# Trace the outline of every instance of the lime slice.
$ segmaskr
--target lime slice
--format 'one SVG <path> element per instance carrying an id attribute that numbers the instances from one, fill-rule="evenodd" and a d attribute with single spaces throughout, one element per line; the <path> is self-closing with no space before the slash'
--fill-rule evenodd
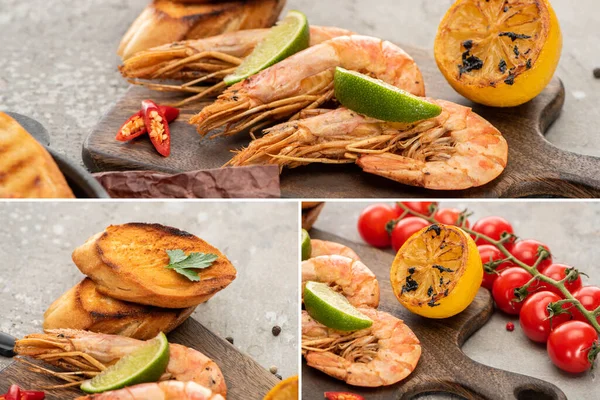
<path id="1" fill-rule="evenodd" d="M 82 383 L 80 389 L 87 393 L 97 393 L 119 389 L 125 387 L 147 382 L 157 382 L 166 369 L 169 359 L 169 344 L 165 335 L 161 332 L 157 337 L 153 339 L 146 345 L 122 358 L 104 371 L 93 378 Z"/>
<path id="2" fill-rule="evenodd" d="M 302 229 L 302 261 L 309 259 L 311 256 L 312 249 L 311 248 L 311 241 L 310 237 L 308 233 L 305 229 Z"/>
<path id="3" fill-rule="evenodd" d="M 310 34 L 309 25 L 306 16 L 302 13 L 298 11 L 290 11 L 283 20 L 270 30 L 269 34 L 257 45 L 253 51 L 238 67 L 233 73 L 225 77 L 224 80 L 227 85 L 231 85 L 259 72 L 304 49 L 308 48 L 310 40 Z"/>
<path id="4" fill-rule="evenodd" d="M 330 328 L 343 331 L 351 331 L 363 329 L 370 327 L 373 323 L 373 321 L 353 307 L 349 302 L 342 294 L 336 292 L 327 285 L 323 283 L 308 281 L 305 287 L 303 298 L 306 310 L 311 317 L 317 321 Z"/>
<path id="5" fill-rule="evenodd" d="M 349 109 L 361 114 L 384 121 L 408 123 L 428 119 L 438 116 L 442 111 L 441 107 L 411 94 L 385 82 L 354 71 L 350 71 L 337 66 L 335 73 L 334 82 L 335 96 L 340 103 Z"/>

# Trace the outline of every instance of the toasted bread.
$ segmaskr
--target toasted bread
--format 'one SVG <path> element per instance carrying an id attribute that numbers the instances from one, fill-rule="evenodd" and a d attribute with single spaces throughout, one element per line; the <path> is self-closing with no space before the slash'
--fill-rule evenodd
<path id="1" fill-rule="evenodd" d="M 97 292 L 95 283 L 87 277 L 54 301 L 44 314 L 43 329 L 71 329 L 86 330 L 99 333 L 112 334 L 130 337 L 143 340 L 151 339 L 161 332 L 167 333 L 174 329 L 182 323 L 191 315 L 196 307 L 190 307 L 182 309 L 168 309 L 142 305 L 117 300 Z"/>
<path id="2" fill-rule="evenodd" d="M 301 204 L 302 210 L 315 208 L 317 206 L 323 203 L 321 202 L 304 202 L 304 200 Z"/>
<path id="3" fill-rule="evenodd" d="M 74 251 L 72 257 L 78 268 L 95 282 L 99 292 L 120 300 L 166 308 L 184 308 L 194 306 L 206 301 L 219 291 L 229 285 L 236 277 L 236 270 L 230 262 L 220 251 L 203 240 L 189 233 L 177 229 L 156 224 L 131 223 L 122 225 L 110 226 L 104 231 L 91 237 L 86 243 Z M 169 257 L 166 251 L 181 249 L 187 254 L 192 252 L 211 253 L 219 257 L 210 267 L 199 270 L 200 281 L 192 281 L 171 269 L 165 268 L 169 263 Z"/>
<path id="4" fill-rule="evenodd" d="M 302 208 L 302 228 L 306 230 L 310 230 L 316 221 L 325 204 L 324 202 L 314 202 L 316 205 L 311 208 Z"/>
<path id="5" fill-rule="evenodd" d="M 20 124 L 7 114 L 0 112 L 0 198 L 73 198 L 74 195 L 61 172 L 51 156 L 42 145 L 37 142 Z"/>
<path id="6" fill-rule="evenodd" d="M 255 0 L 223 1 L 208 3 L 202 2 L 198 4 L 173 2 L 166 0 L 155 0 L 147 6 L 130 27 L 122 39 L 117 53 L 125 60 L 137 52 L 165 44 L 187 39 L 196 39 L 213 36 L 228 32 L 246 29 L 263 28 L 273 26 L 285 4 L 285 0 Z"/>

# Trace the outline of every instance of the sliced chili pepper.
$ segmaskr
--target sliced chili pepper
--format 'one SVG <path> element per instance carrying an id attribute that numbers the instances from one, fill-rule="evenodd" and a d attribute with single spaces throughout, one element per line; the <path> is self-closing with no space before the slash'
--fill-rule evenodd
<path id="1" fill-rule="evenodd" d="M 166 157 L 170 156 L 170 130 L 164 114 L 154 102 L 150 100 L 142 100 L 142 106 L 144 113 L 144 120 L 151 140 L 158 153 Z"/>
<path id="2" fill-rule="evenodd" d="M 147 132 L 143 117 L 143 111 L 140 111 L 130 117 L 121 127 L 118 132 L 116 136 L 116 140 L 124 142 L 129 141 L 142 135 Z"/>
<path id="3" fill-rule="evenodd" d="M 21 391 L 21 400 L 44 400 L 45 398 L 45 393 L 41 391 L 36 391 L 29 390 L 25 391 Z"/>
<path id="4" fill-rule="evenodd" d="M 22 390 L 18 385 L 11 385 L 8 392 L 5 394 L 0 395 L 0 400 L 45 400 L 45 393 L 41 391 L 26 390 Z"/>
<path id="5" fill-rule="evenodd" d="M 120 128 L 116 136 L 116 140 L 124 142 L 129 141 L 142 135 L 148 132 L 144 121 L 144 113 L 142 109 L 140 111 L 131 116 Z M 174 107 L 160 105 L 159 108 L 165 115 L 167 122 L 171 122 L 179 116 L 180 110 Z"/>
<path id="6" fill-rule="evenodd" d="M 4 396 L 5 400 L 20 400 L 20 393 L 21 395 L 20 387 L 17 385 L 11 385 L 8 391 Z"/>
<path id="7" fill-rule="evenodd" d="M 355 394 L 347 392 L 325 392 L 324 395 L 325 395 L 325 399 L 330 400 L 366 400 L 362 396 Z"/>

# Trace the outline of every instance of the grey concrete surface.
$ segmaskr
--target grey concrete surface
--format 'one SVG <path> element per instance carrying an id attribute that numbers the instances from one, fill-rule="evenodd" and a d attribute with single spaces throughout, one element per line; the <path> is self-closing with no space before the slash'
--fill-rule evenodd
<path id="1" fill-rule="evenodd" d="M 0 0 L 0 37 L 3 52 L 0 56 L 0 110 L 10 110 L 31 116 L 45 125 L 51 133 L 53 146 L 75 160 L 80 160 L 81 145 L 85 137 L 102 115 L 126 89 L 127 84 L 119 75 L 116 68 L 119 62 L 115 52 L 121 37 L 149 0 L 91 0 L 81 1 L 59 0 Z M 582 153 L 600 156 L 600 147 L 596 138 L 600 121 L 600 80 L 592 78 L 593 67 L 600 67 L 600 43 L 597 30 L 600 23 L 600 14 L 597 0 L 579 0 L 575 3 L 568 0 L 553 0 L 553 5 L 557 12 L 564 34 L 564 48 L 558 74 L 566 84 L 567 96 L 564 112 L 547 136 L 550 141 L 563 148 Z M 287 9 L 299 9 L 307 14 L 312 24 L 336 25 L 361 33 L 431 49 L 437 25 L 453 0 L 288 0 Z"/>
<path id="2" fill-rule="evenodd" d="M 548 245 L 552 252 L 555 261 L 577 267 L 588 274 L 589 278 L 584 278 L 584 285 L 600 285 L 600 266 L 598 262 L 598 242 L 600 238 L 600 203 L 566 202 L 444 202 L 440 203 L 441 207 L 467 208 L 475 214 L 469 219 L 472 223 L 482 217 L 494 215 L 501 216 L 512 222 L 516 234 L 523 239 L 528 238 L 537 239 Z M 570 400 L 598 400 L 598 374 L 597 369 L 585 374 L 575 376 L 563 373 L 553 366 L 546 353 L 545 346 L 535 344 L 527 339 L 521 331 L 517 318 L 504 315 L 496 311 L 489 322 L 479 331 L 467 341 L 463 349 L 468 356 L 477 361 L 490 366 L 535 377 L 554 383 L 565 392 Z M 356 228 L 358 217 L 363 208 L 372 203 L 352 202 L 328 202 L 324 208 L 315 227 L 357 242 L 363 242 Z M 449 395 L 422 396 L 420 398 L 429 400 L 455 398 Z M 505 331 L 505 326 L 508 321 L 514 322 L 516 327 L 514 332 Z"/>
<path id="3" fill-rule="evenodd" d="M 160 223 L 176 227 L 198 235 L 224 252 L 236 267 L 239 275 L 231 285 L 197 308 L 193 317 L 223 338 L 230 336 L 234 338 L 234 345 L 241 351 L 251 356 L 267 369 L 275 365 L 283 377 L 297 374 L 298 362 L 298 206 L 294 203 L 239 203 L 234 202 L 208 203 L 97 203 L 3 203 L 0 208 L 0 330 L 18 337 L 41 330 L 44 310 L 58 297 L 84 277 L 71 261 L 71 252 L 89 237 L 110 225 L 135 221 Z M 283 329 L 278 337 L 272 335 L 271 328 L 277 324 Z M 11 360 L 0 356 L 0 370 Z"/>

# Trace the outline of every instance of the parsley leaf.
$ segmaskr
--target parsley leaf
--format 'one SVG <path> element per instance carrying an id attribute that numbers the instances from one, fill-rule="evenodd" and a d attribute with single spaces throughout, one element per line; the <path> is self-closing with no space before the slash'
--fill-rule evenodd
<path id="1" fill-rule="evenodd" d="M 200 281 L 199 273 L 191 269 L 174 268 L 174 271 L 184 276 L 190 280 L 191 281 Z"/>
<path id="2" fill-rule="evenodd" d="M 193 252 L 188 255 L 187 256 L 183 250 L 178 249 L 176 250 L 165 250 L 169 256 L 170 261 L 166 268 L 172 269 L 192 281 L 200 281 L 199 272 L 195 269 L 203 269 L 211 266 L 218 258 L 217 254 Z"/>
<path id="3" fill-rule="evenodd" d="M 178 263 L 178 262 L 182 261 L 187 258 L 187 256 L 183 250 L 177 249 L 179 250 L 166 250 L 167 253 L 170 259 L 170 264 Z"/>

